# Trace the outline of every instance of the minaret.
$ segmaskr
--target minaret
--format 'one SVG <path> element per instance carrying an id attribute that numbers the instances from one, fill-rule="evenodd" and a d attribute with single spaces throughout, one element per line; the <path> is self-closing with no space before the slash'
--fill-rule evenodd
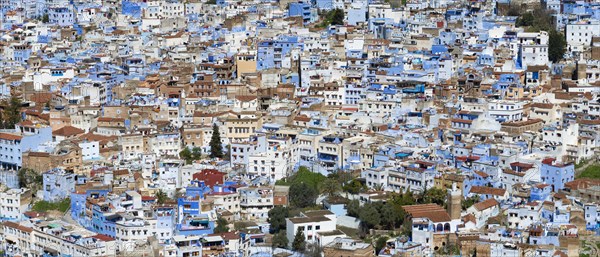
<path id="1" fill-rule="evenodd" d="M 449 215 L 452 220 L 459 219 L 461 218 L 461 210 L 462 194 L 460 189 L 458 189 L 456 184 L 455 181 L 452 185 L 452 189 L 448 191 L 448 202 L 447 206 Z"/>

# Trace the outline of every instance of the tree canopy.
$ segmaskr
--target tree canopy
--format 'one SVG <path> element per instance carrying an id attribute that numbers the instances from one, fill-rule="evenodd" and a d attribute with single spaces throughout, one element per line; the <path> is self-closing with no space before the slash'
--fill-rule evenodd
<path id="1" fill-rule="evenodd" d="M 289 211 L 287 207 L 281 206 L 276 206 L 268 212 L 268 221 L 270 224 L 270 233 L 277 233 L 282 230 L 286 230 L 286 218 L 289 217 Z"/>
<path id="2" fill-rule="evenodd" d="M 186 164 L 191 164 L 193 161 L 202 159 L 201 158 L 201 150 L 199 147 L 195 147 L 191 150 L 187 147 L 183 147 L 185 148 L 181 151 L 180 151 L 179 155 L 181 159 L 185 160 Z"/>
<path id="3" fill-rule="evenodd" d="M 302 231 L 298 229 L 295 235 L 294 239 L 292 243 L 292 250 L 302 252 L 306 249 L 305 235 L 304 235 L 303 231 Z"/>
<path id="4" fill-rule="evenodd" d="M 4 101 L 3 105 L 6 106 L 3 113 L 0 117 L 1 119 L 0 128 L 10 129 L 14 129 L 16 124 L 21 121 L 21 111 L 22 103 L 20 99 L 14 96 L 12 96 L 8 101 Z"/>
<path id="5" fill-rule="evenodd" d="M 359 180 L 355 179 L 354 179 L 342 186 L 344 191 L 349 193 L 352 194 L 358 194 L 358 193 L 366 191 L 368 189 L 366 185 Z"/>
<path id="6" fill-rule="evenodd" d="M 564 55 L 566 51 L 566 44 L 567 46 L 566 40 L 563 34 L 554 29 L 552 29 L 549 33 L 548 52 L 548 56 L 550 61 L 554 63 L 558 62 L 563 59 Z"/>
<path id="7" fill-rule="evenodd" d="M 213 128 L 212 135 L 210 143 L 210 151 L 211 149 L 210 156 L 212 158 L 222 158 L 223 156 L 223 149 L 221 140 L 220 135 L 219 127 L 215 124 L 213 124 Z"/>
<path id="8" fill-rule="evenodd" d="M 334 178 L 326 178 L 321 184 L 320 188 L 322 193 L 330 197 L 335 196 L 342 190 L 340 183 Z"/>
<path id="9" fill-rule="evenodd" d="M 222 233 L 229 232 L 228 221 L 221 217 L 220 216 L 217 220 L 217 225 L 214 230 L 214 233 Z"/>
<path id="10" fill-rule="evenodd" d="M 289 242 L 286 235 L 285 230 L 281 230 L 273 236 L 272 243 L 272 247 L 275 248 L 287 248 Z"/>
<path id="11" fill-rule="evenodd" d="M 361 207 L 358 200 L 353 200 L 347 203 L 347 215 L 354 217 L 359 218 L 362 222 L 366 229 L 374 228 L 389 229 L 393 229 L 401 227 L 404 221 L 405 213 L 401 206 L 416 204 L 413 194 L 409 192 L 406 193 L 400 194 L 394 193 L 386 203 L 376 202 L 366 203 Z"/>
<path id="12" fill-rule="evenodd" d="M 324 13 L 324 15 L 322 23 L 317 26 L 321 27 L 327 27 L 331 25 L 344 25 L 344 19 L 345 17 L 344 10 L 337 8 L 335 9 L 334 9 Z"/>
<path id="13" fill-rule="evenodd" d="M 165 202 L 169 200 L 169 198 L 167 194 L 161 189 L 155 193 L 156 201 L 156 202 L 160 204 L 164 204 Z"/>
<path id="14" fill-rule="evenodd" d="M 295 207 L 301 208 L 305 208 L 316 204 L 316 200 L 318 196 L 318 192 L 316 188 L 311 186 L 306 183 L 302 182 L 300 183 L 295 183 L 290 186 L 289 191 L 290 204 Z"/>

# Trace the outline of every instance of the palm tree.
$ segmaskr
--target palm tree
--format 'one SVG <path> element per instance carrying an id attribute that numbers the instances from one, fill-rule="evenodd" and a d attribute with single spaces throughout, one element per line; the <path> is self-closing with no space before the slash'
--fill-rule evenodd
<path id="1" fill-rule="evenodd" d="M 155 193 L 155 196 L 157 200 L 157 203 L 162 204 L 163 204 L 168 200 L 168 196 L 161 188 L 159 191 Z"/>

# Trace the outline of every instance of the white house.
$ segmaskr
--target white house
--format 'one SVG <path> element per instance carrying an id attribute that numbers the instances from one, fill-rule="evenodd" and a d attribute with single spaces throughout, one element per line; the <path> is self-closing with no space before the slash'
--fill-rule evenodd
<path id="1" fill-rule="evenodd" d="M 31 191 L 23 188 L 17 189 L 10 189 L 4 192 L 0 192 L 0 219 L 5 220 L 19 220 L 22 214 L 28 209 L 31 202 Z"/>
<path id="2" fill-rule="evenodd" d="M 305 241 L 310 244 L 315 243 L 324 246 L 332 241 L 326 242 L 322 239 L 322 235 L 327 235 L 323 232 L 332 232 L 336 231 L 336 225 L 337 219 L 335 214 L 327 210 L 320 210 L 316 211 L 308 211 L 300 214 L 300 217 L 290 218 L 286 218 L 286 233 L 290 247 L 293 242 L 296 234 L 298 230 L 302 231 L 305 237 Z"/>
<path id="3" fill-rule="evenodd" d="M 476 221 L 476 226 L 481 229 L 487 222 L 488 218 L 494 217 L 498 215 L 500 210 L 499 202 L 492 198 L 487 200 L 477 203 L 467 209 L 467 213 L 475 215 Z"/>
<path id="4" fill-rule="evenodd" d="M 600 23 L 596 22 L 586 21 L 581 21 L 574 23 L 566 25 L 566 40 L 570 51 L 579 52 L 583 51 L 585 46 L 590 46 L 592 41 L 592 37 L 596 37 L 600 36 Z"/>

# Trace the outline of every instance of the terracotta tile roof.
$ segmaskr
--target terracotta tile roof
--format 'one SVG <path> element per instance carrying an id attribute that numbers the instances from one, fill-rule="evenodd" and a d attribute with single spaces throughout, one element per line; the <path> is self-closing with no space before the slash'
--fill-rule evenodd
<path id="1" fill-rule="evenodd" d="M 598 179 L 578 179 L 565 183 L 565 188 L 568 188 L 572 190 L 583 189 L 585 189 L 594 186 L 600 186 L 600 180 Z"/>
<path id="2" fill-rule="evenodd" d="M 305 115 L 299 115 L 294 118 L 295 121 L 308 122 L 312 119 Z"/>
<path id="3" fill-rule="evenodd" d="M 541 123 L 544 121 L 541 119 L 528 119 L 530 120 L 523 121 L 519 121 L 505 122 L 500 125 L 504 126 L 513 127 L 518 127 L 530 125 L 537 123 Z"/>
<path id="4" fill-rule="evenodd" d="M 470 222 L 475 223 L 476 223 L 476 218 L 473 214 L 469 214 L 464 216 L 463 215 L 462 219 L 464 223 Z"/>
<path id="5" fill-rule="evenodd" d="M 4 226 L 9 227 L 19 230 L 29 233 L 30 233 L 34 230 L 32 228 L 26 227 L 16 223 L 8 221 L 5 222 L 1 224 Z"/>
<path id="6" fill-rule="evenodd" d="M 111 237 L 105 235 L 99 234 L 93 236 L 91 237 L 102 241 L 114 241 L 115 239 Z"/>
<path id="7" fill-rule="evenodd" d="M 247 102 L 252 101 L 257 99 L 257 96 L 236 96 L 235 98 L 240 101 L 245 102 Z"/>
<path id="8" fill-rule="evenodd" d="M 452 121 L 450 122 L 459 123 L 463 123 L 470 124 L 474 121 L 470 120 L 462 119 L 455 118 L 450 120 Z"/>
<path id="9" fill-rule="evenodd" d="M 85 131 L 81 129 L 71 126 L 65 126 L 53 132 L 53 135 L 55 135 L 67 137 L 83 134 Z"/>
<path id="10" fill-rule="evenodd" d="M 27 153 L 29 157 L 49 157 L 50 155 L 50 153 L 44 152 L 29 152 Z"/>
<path id="11" fill-rule="evenodd" d="M 98 122 L 124 122 L 124 119 L 122 118 L 103 117 L 99 117 L 98 120 Z"/>
<path id="12" fill-rule="evenodd" d="M 478 210 L 478 211 L 482 211 L 497 205 L 500 204 L 494 199 L 492 198 L 487 200 L 474 204 L 474 208 Z"/>
<path id="13" fill-rule="evenodd" d="M 125 169 L 120 169 L 122 170 L 117 170 L 113 171 L 113 175 L 116 176 L 120 176 L 129 175 L 129 170 Z"/>
<path id="14" fill-rule="evenodd" d="M 486 178 L 490 176 L 486 173 L 482 171 L 475 171 L 475 173 L 483 178 Z"/>
<path id="15" fill-rule="evenodd" d="M 149 196 L 142 196 L 141 199 L 143 201 L 154 201 L 155 199 L 155 197 Z"/>
<path id="16" fill-rule="evenodd" d="M 538 184 L 534 186 L 537 187 L 535 188 L 542 189 L 546 187 L 548 187 L 551 185 L 547 184 Z"/>
<path id="17" fill-rule="evenodd" d="M 0 139 L 8 140 L 10 141 L 21 140 L 22 138 L 23 137 L 18 135 L 6 133 L 0 133 Z"/>
<path id="18" fill-rule="evenodd" d="M 506 190 L 505 189 L 489 187 L 479 186 L 475 186 L 471 187 L 470 193 L 474 194 L 485 195 L 489 195 L 504 196 L 506 192 Z"/>
<path id="19" fill-rule="evenodd" d="M 518 167 L 526 169 L 529 169 L 534 167 L 534 165 L 529 163 L 515 162 L 509 164 L 511 165 L 509 166 L 514 167 Z"/>
<path id="20" fill-rule="evenodd" d="M 206 186 L 208 186 L 213 187 L 214 185 L 223 184 L 224 182 L 225 173 L 223 173 L 215 169 L 205 169 L 192 175 L 193 179 L 196 180 L 200 181 L 204 181 Z"/>
<path id="21" fill-rule="evenodd" d="M 235 232 L 227 232 L 223 233 L 220 233 L 210 234 L 207 236 L 220 236 L 225 240 L 236 240 L 240 238 L 239 234 Z"/>
<path id="22" fill-rule="evenodd" d="M 555 104 L 547 103 L 532 103 L 530 106 L 530 107 L 544 109 L 552 109 L 554 105 Z"/>
<path id="23" fill-rule="evenodd" d="M 582 119 L 578 119 L 577 122 L 578 124 L 585 125 L 600 125 L 600 119 L 594 120 Z"/>
<path id="24" fill-rule="evenodd" d="M 408 214 L 414 218 L 427 218 L 433 222 L 438 223 L 436 222 L 441 222 L 450 221 L 451 219 L 447 211 L 443 207 L 436 204 L 418 204 L 420 205 L 415 205 L 401 206 Z"/>
<path id="25" fill-rule="evenodd" d="M 25 120 L 20 122 L 17 124 L 20 126 L 34 126 L 34 123 L 30 120 Z"/>

